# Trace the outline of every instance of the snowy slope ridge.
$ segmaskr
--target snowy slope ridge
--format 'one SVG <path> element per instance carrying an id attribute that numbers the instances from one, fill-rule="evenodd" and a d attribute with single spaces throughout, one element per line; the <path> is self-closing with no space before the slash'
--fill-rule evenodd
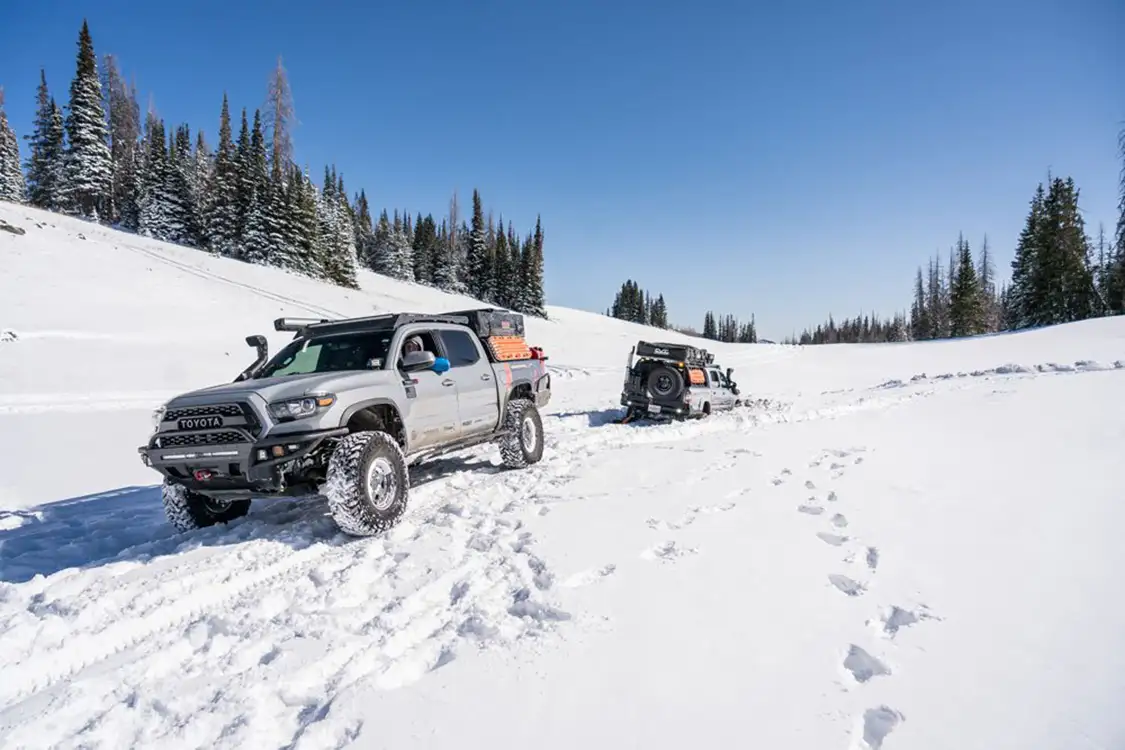
<path id="1" fill-rule="evenodd" d="M 1121 480 L 1125 425 L 1125 320 L 1110 319 L 966 341 L 870 346 L 711 346 L 755 402 L 754 408 L 683 425 L 614 424 L 625 355 L 638 338 L 685 338 L 566 308 L 550 307 L 551 321 L 529 320 L 529 338 L 549 353 L 556 393 L 544 416 L 547 445 L 543 462 L 523 471 L 501 471 L 494 447 L 472 448 L 414 469 L 408 517 L 383 538 L 355 539 L 338 534 L 321 501 L 264 501 L 230 526 L 177 535 L 163 519 L 155 475 L 137 459 L 153 408 L 178 391 L 229 380 L 253 358 L 243 336 L 261 331 L 275 348 L 289 337 L 269 330 L 274 317 L 452 309 L 473 301 L 364 273 L 356 292 L 2 203 L 0 217 L 28 233 L 0 233 L 0 672 L 0 746 L 7 748 L 410 748 L 575 747 L 989 748 L 1117 748 L 1125 744 L 1125 673 Z"/>

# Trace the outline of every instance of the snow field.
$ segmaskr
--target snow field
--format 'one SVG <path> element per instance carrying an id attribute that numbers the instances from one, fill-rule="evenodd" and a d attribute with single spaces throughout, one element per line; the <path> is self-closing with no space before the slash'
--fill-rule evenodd
<path id="1" fill-rule="evenodd" d="M 155 476 L 135 455 L 150 429 L 149 412 L 172 394 L 234 377 L 253 357 L 242 337 L 265 332 L 274 349 L 288 338 L 270 330 L 273 317 L 455 308 L 473 302 L 365 273 L 360 291 L 344 290 L 2 203 L 0 217 L 29 231 L 0 239 L 0 485 L 0 747 L 327 748 L 504 747 L 531 739 L 539 748 L 737 746 L 863 750 L 1121 746 L 1125 722 L 1114 709 L 1125 697 L 1125 606 L 1120 602 L 1121 453 L 1125 440 L 1125 321 L 1111 319 L 967 341 L 869 346 L 806 347 L 713 345 L 723 366 L 731 366 L 752 407 L 681 425 L 614 424 L 625 356 L 637 338 L 683 338 L 579 311 L 550 307 L 551 321 L 529 320 L 529 339 L 547 349 L 556 395 L 545 412 L 545 460 L 524 471 L 502 471 L 494 446 L 475 447 L 414 468 L 408 517 L 385 537 L 358 540 L 338 533 L 321 501 L 269 501 L 231 525 L 176 535 L 163 518 Z"/>

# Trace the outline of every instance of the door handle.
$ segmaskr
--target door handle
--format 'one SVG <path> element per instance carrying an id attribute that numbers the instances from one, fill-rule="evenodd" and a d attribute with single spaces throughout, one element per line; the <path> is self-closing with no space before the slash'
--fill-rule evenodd
<path id="1" fill-rule="evenodd" d="M 442 385 L 447 387 L 452 386 L 456 383 L 454 381 L 450 379 L 446 379 L 442 381 Z"/>
<path id="2" fill-rule="evenodd" d="M 486 381 L 491 380 L 491 376 L 490 375 L 486 373 L 482 373 L 480 377 L 481 381 Z"/>

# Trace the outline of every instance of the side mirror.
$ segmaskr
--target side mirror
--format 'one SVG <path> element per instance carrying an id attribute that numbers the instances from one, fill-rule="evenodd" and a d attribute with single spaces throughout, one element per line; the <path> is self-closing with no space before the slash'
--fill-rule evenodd
<path id="1" fill-rule="evenodd" d="M 266 361 L 268 357 L 268 343 L 265 337 L 260 335 L 247 336 L 245 340 L 248 345 L 255 348 L 257 356 L 255 361 L 241 373 L 237 376 L 234 382 L 240 382 L 254 376 Z"/>
<path id="2" fill-rule="evenodd" d="M 410 372 L 428 369 L 433 367 L 436 361 L 436 357 L 432 352 L 422 351 L 406 353 L 403 358 L 403 371 Z"/>
<path id="3" fill-rule="evenodd" d="M 451 368 L 451 364 L 448 359 L 441 357 L 436 357 L 431 369 L 436 373 L 439 374 L 446 372 Z"/>

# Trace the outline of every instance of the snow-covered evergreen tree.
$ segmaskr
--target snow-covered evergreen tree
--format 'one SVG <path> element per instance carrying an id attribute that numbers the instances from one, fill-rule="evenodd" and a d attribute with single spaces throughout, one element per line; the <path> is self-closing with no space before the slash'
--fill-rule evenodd
<path id="1" fill-rule="evenodd" d="M 486 229 L 481 198 L 478 190 L 474 189 L 472 197 L 472 208 L 471 227 L 468 239 L 466 258 L 466 278 L 469 295 L 478 300 L 487 301 L 493 297 L 493 270 L 486 235 Z"/>
<path id="2" fill-rule="evenodd" d="M 62 209 L 64 204 L 65 169 L 65 131 L 62 113 L 54 98 L 50 96 L 45 76 L 45 71 L 41 69 L 40 83 L 37 92 L 37 109 L 32 133 L 25 138 L 29 141 L 30 151 L 26 164 L 27 172 L 26 180 L 29 203 L 38 208 L 55 211 Z"/>
<path id="3" fill-rule="evenodd" d="M 524 282 L 524 295 L 522 312 L 529 315 L 547 318 L 545 299 L 544 284 L 544 266 L 543 245 L 544 237 L 540 221 L 538 217 L 534 235 L 527 243 L 529 247 L 525 247 L 525 269 L 522 275 Z"/>
<path id="4" fill-rule="evenodd" d="M 374 269 L 374 238 L 372 221 L 369 204 L 364 191 L 362 189 L 356 199 L 356 204 L 353 213 L 355 217 L 354 223 L 355 243 L 359 260 L 362 265 Z"/>
<path id="5" fill-rule="evenodd" d="M 402 280 L 414 280 L 414 272 L 413 249 L 406 235 L 404 224 L 396 220 L 392 225 L 389 240 L 388 254 L 389 262 L 389 275 L 394 278 Z"/>
<path id="6" fill-rule="evenodd" d="M 229 257 L 237 257 L 241 238 L 239 205 L 241 178 L 236 149 L 232 137 L 228 98 L 224 93 L 220 117 L 219 141 L 214 157 L 206 207 L 207 246 L 215 253 Z"/>
<path id="7" fill-rule="evenodd" d="M 294 242 L 294 270 L 315 278 L 325 278 L 324 261 L 325 251 L 320 229 L 320 221 L 318 212 L 319 200 L 317 191 L 307 174 L 294 167 L 288 186 L 287 204 L 293 206 L 291 212 Z"/>
<path id="8" fill-rule="evenodd" d="M 350 207 L 345 194 L 340 191 L 341 182 L 337 179 L 334 168 L 330 173 L 326 167 L 324 189 L 319 196 L 318 207 L 319 238 L 324 278 L 339 285 L 351 288 L 358 288 L 357 274 L 358 260 L 355 244 L 354 222 L 351 217 Z"/>
<path id="9" fill-rule="evenodd" d="M 65 125 L 67 135 L 65 200 L 68 209 L 81 216 L 93 219 L 109 215 L 108 204 L 111 195 L 113 171 L 101 86 L 94 49 L 87 24 L 84 20 L 79 37 L 76 73 L 70 88 L 70 97 Z"/>
<path id="10" fill-rule="evenodd" d="M 0 86 L 0 201 L 19 203 L 25 202 L 27 194 L 25 181 L 20 161 L 19 143 L 15 133 L 8 121 L 4 105 L 4 90 Z"/>

